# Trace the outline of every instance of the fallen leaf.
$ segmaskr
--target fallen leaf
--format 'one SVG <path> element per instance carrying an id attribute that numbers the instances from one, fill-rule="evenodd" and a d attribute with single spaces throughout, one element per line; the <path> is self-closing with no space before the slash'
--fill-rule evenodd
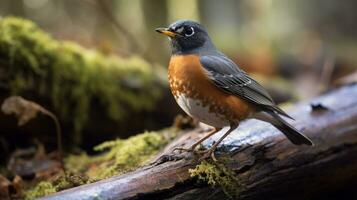
<path id="1" fill-rule="evenodd" d="M 18 121 L 18 125 L 21 126 L 25 124 L 29 121 L 37 116 L 38 112 L 41 112 L 41 106 L 37 104 L 27 100 L 19 96 L 12 96 L 6 99 L 5 99 L 1 107 L 1 108 L 4 113 L 9 115 L 13 114 L 17 117 Z"/>
<path id="2" fill-rule="evenodd" d="M 5 200 L 10 200 L 10 193 L 9 188 L 11 184 L 11 183 L 7 178 L 0 174 L 0 199 Z"/>

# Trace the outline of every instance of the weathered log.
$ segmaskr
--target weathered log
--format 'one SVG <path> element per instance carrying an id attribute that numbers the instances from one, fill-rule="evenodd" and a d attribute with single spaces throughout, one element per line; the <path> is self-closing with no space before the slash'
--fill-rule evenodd
<path id="1" fill-rule="evenodd" d="M 319 197 L 326 195 L 330 192 L 356 184 L 357 172 L 357 85 L 350 85 L 328 93 L 312 100 L 295 105 L 289 112 L 296 120 L 291 122 L 295 127 L 301 130 L 314 141 L 315 146 L 296 146 L 292 144 L 278 131 L 268 124 L 252 120 L 242 123 L 240 127 L 225 140 L 218 151 L 232 154 L 231 158 L 225 161 L 225 166 L 233 170 L 238 181 L 237 189 L 239 193 L 237 197 L 241 199 L 295 199 Z M 159 161 L 124 175 L 113 177 L 109 179 L 63 191 L 44 198 L 50 200 L 85 199 L 217 199 L 227 197 L 221 188 L 213 188 L 204 184 L 196 184 L 196 180 L 190 177 L 188 170 L 195 167 L 198 163 L 197 159 L 189 153 L 185 153 L 177 160 L 170 160 L 171 156 L 161 156 Z M 183 135 L 165 149 L 163 153 L 168 153 L 174 146 L 181 145 L 187 146 L 193 143 L 198 137 L 203 135 L 201 127 Z M 220 132 L 212 139 L 206 142 L 204 146 L 211 144 L 214 139 L 219 138 Z"/>

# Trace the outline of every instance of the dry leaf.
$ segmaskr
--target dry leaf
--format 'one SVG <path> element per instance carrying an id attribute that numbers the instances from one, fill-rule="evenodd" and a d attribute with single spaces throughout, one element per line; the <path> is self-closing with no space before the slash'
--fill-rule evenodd
<path id="1" fill-rule="evenodd" d="M 19 96 L 12 96 L 6 99 L 5 99 L 1 107 L 1 108 L 4 113 L 9 115 L 13 114 L 17 117 L 18 121 L 18 126 L 21 126 L 25 124 L 29 121 L 37 116 L 38 112 L 42 112 L 42 107 L 39 105 L 33 102 L 26 100 L 23 98 Z"/>
<path id="2" fill-rule="evenodd" d="M 11 182 L 5 177 L 0 174 L 0 199 L 4 199 L 5 200 L 9 199 L 10 200 L 10 193 L 9 188 L 11 184 Z"/>

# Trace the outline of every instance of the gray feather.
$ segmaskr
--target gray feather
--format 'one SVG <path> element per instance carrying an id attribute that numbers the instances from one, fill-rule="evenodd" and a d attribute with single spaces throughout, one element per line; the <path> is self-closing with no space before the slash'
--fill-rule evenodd
<path id="1" fill-rule="evenodd" d="M 260 120 L 265 121 L 271 124 L 283 133 L 293 144 L 298 145 L 306 144 L 309 145 L 313 145 L 313 142 L 306 136 L 283 119 L 276 113 L 271 111 L 267 111 L 269 112 L 261 112 L 255 113 L 252 117 Z"/>
<path id="2" fill-rule="evenodd" d="M 287 117 L 292 118 L 282 110 L 278 108 L 272 98 L 264 88 L 256 81 L 250 77 L 242 70 L 231 60 L 219 52 L 217 55 L 204 55 L 200 57 L 201 64 L 207 72 L 209 77 L 217 87 L 228 93 L 235 95 L 241 98 L 246 100 L 251 103 L 255 104 L 263 110 L 267 110 L 274 111 L 278 113 Z"/>

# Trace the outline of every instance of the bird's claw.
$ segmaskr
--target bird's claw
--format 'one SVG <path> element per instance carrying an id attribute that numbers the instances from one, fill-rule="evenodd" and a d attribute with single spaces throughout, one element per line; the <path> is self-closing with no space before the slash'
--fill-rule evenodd
<path id="1" fill-rule="evenodd" d="M 186 152 L 192 152 L 195 150 L 191 148 L 189 148 L 175 147 L 172 151 L 173 154 L 175 151 Z"/>
<path id="2" fill-rule="evenodd" d="M 214 151 L 208 150 L 209 151 L 204 151 L 203 155 L 199 158 L 199 161 L 202 161 L 209 158 L 210 156 L 214 162 L 215 162 L 219 161 L 216 159 Z"/>
<path id="3" fill-rule="evenodd" d="M 211 157 L 214 162 L 217 162 L 217 160 L 215 156 L 214 150 L 213 149 L 203 150 L 195 150 L 195 148 L 187 148 L 177 147 L 173 149 L 172 152 L 178 151 L 183 152 L 193 152 L 191 153 L 198 155 L 203 155 L 201 156 L 200 156 L 199 161 L 202 161 L 210 157 Z"/>

